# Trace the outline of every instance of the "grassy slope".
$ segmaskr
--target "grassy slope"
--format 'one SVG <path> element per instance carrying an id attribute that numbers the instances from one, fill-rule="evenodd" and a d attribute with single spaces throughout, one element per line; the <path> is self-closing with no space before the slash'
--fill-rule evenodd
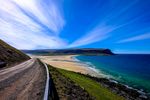
<path id="1" fill-rule="evenodd" d="M 31 58 L 22 52 L 11 46 L 4 42 L 5 41 L 0 40 L 0 61 L 2 61 L 6 62 L 8 66 L 12 65 L 16 63 L 18 63 L 29 59 Z"/>
<path id="2" fill-rule="evenodd" d="M 89 92 L 89 94 L 90 94 L 95 97 L 96 97 L 97 100 L 124 100 L 123 98 L 113 93 L 109 90 L 108 89 L 103 87 L 98 83 L 97 82 L 90 79 L 86 77 L 73 72 L 60 69 L 58 69 L 62 74 L 69 78 L 73 81 L 78 84 L 82 87 L 86 89 L 85 90 Z"/>
<path id="3" fill-rule="evenodd" d="M 89 94 L 89 93 L 82 88 L 70 79 L 65 76 L 61 73 L 55 68 L 49 65 L 48 64 L 49 73 L 50 71 L 50 76 L 53 80 L 58 96 L 60 100 L 75 100 L 73 99 L 80 100 L 95 100 L 95 97 L 94 97 L 90 95 Z M 56 95 L 54 98 L 54 99 L 58 100 Z M 53 91 L 55 91 L 54 89 Z"/>

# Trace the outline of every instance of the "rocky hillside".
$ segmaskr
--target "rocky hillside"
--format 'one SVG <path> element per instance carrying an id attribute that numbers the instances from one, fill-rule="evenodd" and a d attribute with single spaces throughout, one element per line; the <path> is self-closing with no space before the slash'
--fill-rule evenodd
<path id="1" fill-rule="evenodd" d="M 24 61 L 29 59 L 31 58 L 22 52 L 9 45 L 0 39 L 0 68 L 5 67 L 11 66 Z"/>

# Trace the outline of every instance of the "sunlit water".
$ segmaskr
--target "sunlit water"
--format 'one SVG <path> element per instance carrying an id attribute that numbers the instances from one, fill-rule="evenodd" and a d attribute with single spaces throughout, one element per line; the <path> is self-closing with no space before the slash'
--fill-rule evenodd
<path id="1" fill-rule="evenodd" d="M 111 76 L 109 77 L 112 78 L 122 83 L 139 89 L 143 89 L 149 92 L 150 92 L 150 55 L 131 55 L 123 54 L 125 55 L 121 55 L 103 56 L 77 56 L 76 58 L 81 61 L 90 63 L 94 66 L 90 66 L 93 67 L 102 73 L 107 76 Z"/>

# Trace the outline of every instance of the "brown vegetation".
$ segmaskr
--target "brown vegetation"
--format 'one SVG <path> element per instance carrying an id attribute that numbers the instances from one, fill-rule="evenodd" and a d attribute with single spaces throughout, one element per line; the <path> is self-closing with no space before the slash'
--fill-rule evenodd
<path id="1" fill-rule="evenodd" d="M 0 65 L 0 67 L 11 66 L 24 61 L 29 59 L 31 58 L 22 52 L 18 50 L 4 42 L 5 41 L 0 40 L 0 62 L 4 64 L 2 65 Z"/>

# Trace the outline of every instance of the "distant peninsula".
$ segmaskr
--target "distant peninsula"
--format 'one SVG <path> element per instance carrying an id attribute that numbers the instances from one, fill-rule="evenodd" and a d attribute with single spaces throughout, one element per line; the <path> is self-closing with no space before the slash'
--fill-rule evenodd
<path id="1" fill-rule="evenodd" d="M 29 54 L 42 55 L 113 55 L 114 54 L 110 49 L 106 49 L 94 48 L 82 48 L 78 49 L 80 48 L 76 48 L 74 49 L 43 49 L 39 50 L 41 49 L 37 50 L 21 50 L 24 52 Z"/>

